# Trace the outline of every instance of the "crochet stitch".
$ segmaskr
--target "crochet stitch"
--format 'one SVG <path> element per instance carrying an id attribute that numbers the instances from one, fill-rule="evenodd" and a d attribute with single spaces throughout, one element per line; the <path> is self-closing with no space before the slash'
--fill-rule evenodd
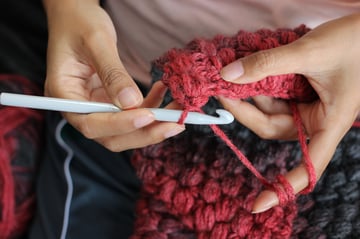
<path id="1" fill-rule="evenodd" d="M 144 197 L 138 204 L 138 215 L 149 214 L 136 222 L 136 235 L 140 238 L 168 238 L 164 235 L 174 235 L 174 238 L 189 238 L 188 232 L 196 238 L 288 238 L 291 233 L 292 222 L 296 214 L 295 196 L 291 187 L 283 176 L 271 177 L 278 180 L 272 184 L 264 177 L 257 170 L 220 128 L 211 126 L 213 130 L 227 145 L 244 164 L 261 182 L 252 180 L 247 181 L 245 175 L 250 176 L 232 155 L 220 155 L 217 150 L 225 154 L 224 145 L 209 139 L 200 141 L 194 135 L 198 136 L 196 131 L 184 141 L 177 138 L 175 144 L 170 140 L 162 144 L 137 151 L 134 156 L 133 163 L 144 184 L 144 195 L 151 194 L 151 198 Z M 259 50 L 271 48 L 292 42 L 310 30 L 304 26 L 292 30 L 280 29 L 276 31 L 262 30 L 252 33 L 241 31 L 234 37 L 218 36 L 211 40 L 200 39 L 192 41 L 183 49 L 173 49 L 154 63 L 163 73 L 161 79 L 168 87 L 174 100 L 184 107 L 184 113 L 179 122 L 185 120 L 187 111 L 199 111 L 208 101 L 211 96 L 223 95 L 233 98 L 245 99 L 259 94 L 297 101 L 313 101 L 317 96 L 306 79 L 299 75 L 272 76 L 251 85 L 238 85 L 227 82 L 221 79 L 219 72 L 223 66 L 237 59 Z M 279 197 L 281 205 L 265 213 L 254 215 L 250 212 L 253 201 L 261 188 L 261 183 L 275 190 Z M 306 145 L 297 110 L 293 103 L 293 110 L 304 152 L 306 153 Z M 167 213 L 164 227 L 158 230 L 162 211 Z M 307 191 L 311 190 L 314 184 L 311 163 L 307 163 L 312 183 Z M 205 155 L 219 155 L 219 157 L 201 157 L 194 152 L 201 152 Z M 275 222 L 277 227 L 267 221 Z M 199 139 L 207 137 L 203 135 Z"/>
<path id="2" fill-rule="evenodd" d="M 302 193 L 309 193 L 313 188 L 316 181 L 316 176 L 307 151 L 306 137 L 303 132 L 301 120 L 295 102 L 307 102 L 315 100 L 317 95 L 308 82 L 303 76 L 294 74 L 275 76 L 270 76 L 258 82 L 242 85 L 229 82 L 222 80 L 219 73 L 222 67 L 231 62 L 254 52 L 279 46 L 289 43 L 297 39 L 310 30 L 303 25 L 293 30 L 285 29 L 280 29 L 274 32 L 263 29 L 253 33 L 242 31 L 233 37 L 216 36 L 213 40 L 198 39 L 191 42 L 183 49 L 172 49 L 157 61 L 157 65 L 164 73 L 161 79 L 169 88 L 173 98 L 177 102 L 184 107 L 184 113 L 178 123 L 183 123 L 188 111 L 201 111 L 200 108 L 205 105 L 210 97 L 221 95 L 232 98 L 243 99 L 258 95 L 263 95 L 292 100 L 291 107 L 299 134 L 299 138 L 304 154 L 304 163 L 309 175 L 309 185 Z M 276 183 L 270 183 L 256 170 L 246 158 L 217 126 L 213 125 L 211 127 L 216 134 L 230 147 L 249 170 L 266 185 L 276 191 L 281 204 L 294 199 L 294 194 L 291 186 L 282 175 L 278 175 Z M 277 184 L 281 183 L 282 187 Z"/>
<path id="3" fill-rule="evenodd" d="M 140 198 L 137 204 L 137 216 L 133 238 L 215 238 L 296 238 L 307 228 L 321 236 L 321 232 L 307 223 L 306 215 L 314 205 L 314 200 L 306 195 L 296 200 L 291 188 L 281 175 L 297 165 L 301 159 L 297 142 L 289 142 L 262 140 L 236 122 L 235 123 L 221 127 L 211 126 L 212 130 L 222 139 L 212 137 L 206 126 L 187 126 L 186 132 L 158 144 L 135 151 L 132 162 L 143 184 Z M 242 99 L 261 94 L 289 100 L 293 102 L 306 102 L 315 100 L 317 96 L 305 78 L 299 75 L 270 76 L 259 82 L 247 85 L 237 85 L 222 80 L 218 71 L 225 65 L 239 58 L 260 50 L 276 47 L 296 40 L 310 30 L 303 25 L 295 29 L 261 30 L 254 33 L 242 31 L 232 37 L 218 36 L 211 40 L 197 39 L 191 42 L 183 49 L 172 49 L 156 61 L 154 71 L 155 79 L 163 81 L 169 88 L 172 98 L 183 106 L 185 112 L 179 120 L 180 124 L 186 117 L 186 112 L 195 111 L 211 113 L 215 109 L 220 105 L 211 96 L 223 95 L 233 98 Z M 282 204 L 260 214 L 252 214 L 251 210 L 254 200 L 264 185 L 277 191 Z M 306 153 L 306 141 L 295 103 L 291 103 L 295 121 L 298 127 L 300 143 L 310 176 L 312 168 L 311 162 Z M 311 185 L 303 193 L 310 192 L 315 182 L 313 177 Z M 283 185 L 286 192 L 279 185 Z M 247 160 L 246 155 L 252 160 Z"/>

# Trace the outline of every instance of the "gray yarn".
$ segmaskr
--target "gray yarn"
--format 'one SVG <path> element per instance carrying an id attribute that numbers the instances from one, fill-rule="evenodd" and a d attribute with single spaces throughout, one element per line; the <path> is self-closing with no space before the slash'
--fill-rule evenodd
<path id="1" fill-rule="evenodd" d="M 332 160 L 319 181 L 313 193 L 309 195 L 314 201 L 314 206 L 307 211 L 299 214 L 302 217 L 307 218 L 309 226 L 300 234 L 298 238 L 311 239 L 319 238 L 344 239 L 360 238 L 360 147 L 360 128 L 352 128 L 345 136 L 339 145 Z"/>
<path id="2" fill-rule="evenodd" d="M 298 216 L 294 222 L 292 239 L 323 239 L 327 238 L 332 239 L 360 239 L 360 133 L 360 128 L 353 127 L 344 137 L 340 143 L 332 159 L 313 192 L 308 195 L 299 196 L 297 201 L 299 211 Z M 295 142 L 268 141 L 262 140 L 239 124 L 235 123 L 221 127 L 226 132 L 231 132 L 235 144 L 239 146 L 244 154 L 253 159 L 256 167 L 260 172 L 264 172 L 266 165 L 275 164 L 275 157 L 268 157 L 266 162 L 257 161 L 256 157 L 261 152 L 267 152 L 270 156 L 281 150 L 288 151 L 288 158 L 295 159 L 290 162 L 286 162 L 287 168 L 290 169 L 298 165 L 301 152 L 299 145 Z M 187 131 L 193 130 L 197 132 L 201 132 L 211 138 L 212 132 L 209 127 L 197 126 L 188 126 Z M 206 113 L 210 114 L 214 113 L 215 109 L 221 107 L 216 100 L 210 99 L 204 109 Z M 152 73 L 154 81 L 160 79 L 162 73 L 153 66 Z M 168 93 L 164 105 L 171 101 L 171 97 Z"/>

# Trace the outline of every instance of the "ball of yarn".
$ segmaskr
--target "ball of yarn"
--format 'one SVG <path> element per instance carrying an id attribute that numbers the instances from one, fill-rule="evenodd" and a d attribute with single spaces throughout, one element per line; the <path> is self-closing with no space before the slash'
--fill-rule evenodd
<path id="1" fill-rule="evenodd" d="M 37 167 L 40 155 L 40 151 L 43 121 L 43 114 L 39 111 L 29 109 L 4 106 L 0 106 L 0 112 L 1 116 L 0 121 L 0 199 L 0 238 L 18 238 L 25 232 L 32 217 L 35 199 L 34 194 L 34 182 Z M 39 94 L 40 89 L 30 81 L 23 77 L 15 75 L 0 75 L 0 87 L 3 92 L 21 93 L 28 94 Z"/>

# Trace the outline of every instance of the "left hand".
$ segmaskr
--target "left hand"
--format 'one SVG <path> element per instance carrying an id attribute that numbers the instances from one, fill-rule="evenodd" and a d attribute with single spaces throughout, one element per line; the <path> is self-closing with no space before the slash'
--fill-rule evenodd
<path id="1" fill-rule="evenodd" d="M 226 80 L 241 84 L 258 81 L 270 75 L 276 75 L 292 73 L 302 74 L 306 77 L 319 96 L 319 100 L 308 104 L 297 104 L 307 134 L 310 140 L 308 148 L 318 179 L 322 174 L 332 157 L 339 142 L 350 128 L 360 111 L 360 69 L 359 65 L 360 51 L 360 14 L 356 14 L 337 19 L 321 25 L 294 42 L 284 46 L 255 53 L 232 63 L 222 69 L 222 77 Z M 297 133 L 290 110 L 285 102 L 262 96 L 254 97 L 255 105 L 239 100 L 231 100 L 223 97 L 219 98 L 225 108 L 233 113 L 239 122 L 243 124 L 263 138 L 270 139 L 297 139 Z M 297 194 L 309 184 L 306 167 L 302 164 L 285 175 Z M 279 203 L 276 194 L 268 189 L 259 194 L 252 209 L 254 213 L 263 212 Z"/>

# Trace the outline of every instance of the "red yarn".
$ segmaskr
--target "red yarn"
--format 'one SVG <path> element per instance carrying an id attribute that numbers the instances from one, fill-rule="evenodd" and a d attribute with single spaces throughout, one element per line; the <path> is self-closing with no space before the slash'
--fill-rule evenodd
<path id="1" fill-rule="evenodd" d="M 206 138 L 206 135 L 195 135 L 185 133 L 179 137 L 170 139 L 160 144 L 150 146 L 142 150 L 136 151 L 132 160 L 137 172 L 143 183 L 141 197 L 137 204 L 136 212 L 137 216 L 132 239 L 145 238 L 153 239 L 162 238 L 245 238 L 253 239 L 288 238 L 292 230 L 292 223 L 296 215 L 297 210 L 294 201 L 290 201 L 285 205 L 276 207 L 264 213 L 256 214 L 251 213 L 252 203 L 261 189 L 261 183 L 253 177 L 249 171 L 226 149 L 227 145 L 219 144 L 215 138 Z M 274 156 L 280 162 L 286 159 L 288 150 L 284 149 Z M 262 157 L 263 161 L 258 163 L 266 163 L 266 157 Z"/>
<path id="2" fill-rule="evenodd" d="M 161 80 L 168 86 L 175 101 L 181 104 L 187 110 L 198 110 L 208 102 L 209 97 L 222 95 L 230 98 L 239 99 L 245 99 L 252 96 L 261 95 L 270 96 L 283 99 L 296 99 L 294 100 L 305 102 L 314 100 L 317 96 L 315 92 L 306 79 L 302 75 L 291 74 L 267 77 L 261 81 L 250 84 L 235 84 L 223 80 L 220 75 L 220 71 L 223 67 L 239 58 L 249 55 L 257 51 L 277 47 L 292 42 L 310 30 L 303 25 L 293 30 L 280 29 L 274 32 L 267 30 L 260 30 L 254 33 L 240 31 L 236 36 L 232 37 L 216 36 L 213 40 L 197 39 L 188 44 L 186 48 L 182 49 L 172 49 L 162 57 L 155 62 L 158 67 L 160 67 L 164 74 Z"/>
<path id="3" fill-rule="evenodd" d="M 358 120 L 357 120 L 353 123 L 352 127 L 355 127 L 360 128 L 360 119 Z"/>
<path id="4" fill-rule="evenodd" d="M 272 97 L 291 100 L 295 102 L 309 102 L 314 100 L 318 97 L 316 93 L 308 82 L 302 75 L 292 74 L 274 76 L 270 76 L 260 81 L 249 84 L 236 84 L 223 80 L 220 75 L 221 68 L 237 59 L 245 56 L 257 51 L 280 46 L 292 42 L 310 30 L 303 25 L 293 30 L 280 29 L 274 32 L 267 30 L 260 30 L 254 33 L 240 31 L 235 37 L 224 37 L 219 35 L 212 40 L 198 39 L 188 44 L 187 48 L 181 49 L 172 49 L 157 61 L 157 65 L 163 70 L 164 74 L 161 80 L 168 86 L 174 100 L 182 105 L 184 109 L 184 114 L 179 118 L 179 123 L 183 123 L 189 111 L 196 111 L 201 112 L 201 107 L 205 105 L 210 97 L 223 95 L 230 98 L 243 99 L 258 95 L 272 96 Z M 278 182 L 282 184 L 283 190 L 275 184 L 268 182 L 253 166 L 249 161 L 237 148 L 218 126 L 212 125 L 211 128 L 234 152 L 247 168 L 264 184 L 276 191 L 280 202 L 286 202 L 288 198 L 294 199 L 294 195 L 286 195 L 293 192 L 290 184 L 285 183 L 285 178 Z M 306 137 L 303 131 L 301 119 L 295 103 L 291 104 L 295 122 L 299 133 L 299 139 L 304 155 L 304 163 L 309 175 L 309 185 L 302 193 L 308 193 L 313 190 L 316 182 L 316 175 L 311 160 L 307 151 Z"/>
<path id="5" fill-rule="evenodd" d="M 34 201 L 33 194 L 28 194 L 27 189 L 29 182 L 22 182 L 21 175 L 28 169 L 18 165 L 12 161 L 19 150 L 19 133 L 26 133 L 22 128 L 24 125 L 29 124 L 29 120 L 36 120 L 39 124 L 42 120 L 42 115 L 37 111 L 24 108 L 19 108 L 0 106 L 0 112 L 1 116 L 0 121 L 0 205 L 0 239 L 12 238 L 24 232 L 31 217 L 31 207 Z M 4 83 L 9 89 L 20 88 L 20 93 L 33 94 L 37 93 L 31 82 L 22 77 L 10 75 L 0 75 L 0 82 L 3 90 Z"/>
<path id="6" fill-rule="evenodd" d="M 132 162 L 143 182 L 143 196 L 136 207 L 139 217 L 136 222 L 136 230 L 132 238 L 193 238 L 195 232 L 196 238 L 289 238 L 292 230 L 292 222 L 296 215 L 295 195 L 292 187 L 283 175 L 278 175 L 275 182 L 269 182 L 245 156 L 223 131 L 217 125 L 210 125 L 211 129 L 231 150 L 243 164 L 259 181 L 247 180 L 246 173 L 230 156 L 216 155 L 209 138 L 203 140 L 189 137 L 192 140 L 171 139 L 159 144 L 135 152 Z M 183 49 L 172 49 L 154 63 L 163 73 L 161 79 L 168 87 L 174 100 L 184 107 L 184 113 L 179 120 L 181 124 L 189 111 L 202 112 L 202 108 L 208 101 L 210 97 L 220 95 L 236 99 L 245 99 L 259 94 L 289 100 L 298 132 L 299 141 L 304 155 L 303 160 L 309 175 L 309 185 L 302 193 L 309 193 L 314 188 L 316 176 L 307 148 L 306 137 L 296 103 L 301 102 L 310 102 L 316 99 L 317 95 L 306 79 L 300 75 L 292 74 L 268 77 L 256 83 L 241 85 L 231 83 L 223 80 L 219 73 L 222 67 L 238 59 L 254 52 L 279 46 L 292 42 L 310 30 L 304 26 L 301 26 L 293 30 L 281 29 L 275 31 L 261 30 L 254 33 L 242 31 L 232 37 L 218 36 L 211 40 L 201 39 L 194 40 Z M 266 212 L 256 215 L 251 213 L 252 203 L 261 189 L 261 184 L 272 189 L 278 194 L 280 205 Z M 190 152 L 188 147 L 201 155 Z M 221 153 L 226 153 L 221 147 Z"/>

